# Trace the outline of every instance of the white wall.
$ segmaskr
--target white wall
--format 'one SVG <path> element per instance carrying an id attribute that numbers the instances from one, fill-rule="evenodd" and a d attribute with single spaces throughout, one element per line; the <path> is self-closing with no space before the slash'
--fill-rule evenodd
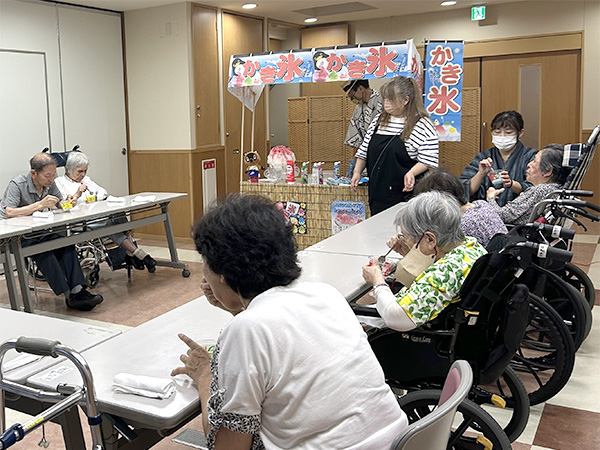
<path id="1" fill-rule="evenodd" d="M 131 150 L 156 150 L 189 149 L 195 148 L 192 133 L 193 80 L 191 76 L 191 29 L 190 6 L 185 3 L 125 12 L 127 82 L 128 92 L 130 136 Z"/>
<path id="2" fill-rule="evenodd" d="M 567 1 L 531 1 L 487 6 L 486 11 L 486 20 L 481 22 L 470 21 L 470 9 L 449 9 L 445 12 L 393 17 L 381 19 L 351 22 L 351 41 L 358 44 L 388 40 L 414 39 L 416 44 L 423 43 L 425 39 L 440 39 L 472 41 L 577 31 L 584 30 L 583 85 L 583 129 L 589 129 L 600 123 L 600 2 L 596 0 L 571 0 Z"/>
<path id="3" fill-rule="evenodd" d="M 0 189 L 4 189 L 11 177 L 27 171 L 29 158 L 47 146 L 54 152 L 62 152 L 78 144 L 91 160 L 91 176 L 114 195 L 128 194 L 127 158 L 120 153 L 126 147 L 125 106 L 120 14 L 35 1 L 0 0 L 0 43 L 2 68 L 0 75 Z M 36 98 L 29 98 L 34 91 Z"/>

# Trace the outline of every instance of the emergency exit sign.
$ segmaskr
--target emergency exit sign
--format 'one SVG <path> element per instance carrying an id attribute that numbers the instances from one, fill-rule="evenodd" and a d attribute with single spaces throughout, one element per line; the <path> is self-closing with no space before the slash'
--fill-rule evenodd
<path id="1" fill-rule="evenodd" d="M 471 8 L 471 20 L 473 21 L 484 20 L 486 15 L 485 6 L 476 6 Z"/>

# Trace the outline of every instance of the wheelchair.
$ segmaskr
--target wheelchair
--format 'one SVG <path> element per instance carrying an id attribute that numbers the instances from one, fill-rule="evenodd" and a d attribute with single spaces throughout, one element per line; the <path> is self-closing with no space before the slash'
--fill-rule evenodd
<path id="1" fill-rule="evenodd" d="M 518 262 L 520 270 L 519 276 L 524 284 L 530 287 L 530 306 L 528 327 L 519 349 L 511 361 L 511 366 L 517 373 L 527 387 L 530 404 L 535 405 L 546 401 L 558 393 L 568 381 L 573 371 L 576 350 L 575 339 L 583 339 L 585 316 L 583 312 L 590 309 L 587 303 L 579 296 L 572 292 L 560 278 L 546 267 L 563 264 L 571 259 L 572 253 L 566 249 L 550 245 L 548 241 L 552 239 L 561 242 L 573 238 L 574 231 L 566 228 L 538 223 L 531 223 L 516 227 L 507 235 L 496 236 L 488 246 L 488 251 L 502 246 L 501 253 L 516 248 L 537 246 L 538 252 L 523 252 L 519 255 Z M 549 285 L 571 294 L 568 298 L 549 298 L 536 294 L 541 290 L 548 289 Z"/>
<path id="2" fill-rule="evenodd" d="M 395 390 L 404 390 L 409 392 L 398 400 L 411 420 L 418 419 L 437 404 L 438 398 L 420 391 L 424 389 L 440 389 L 448 369 L 456 359 L 467 360 L 473 369 L 474 383 L 468 398 L 471 402 L 459 407 L 458 413 L 463 419 L 453 435 L 453 448 L 482 448 L 490 444 L 497 448 L 507 448 L 503 442 L 507 436 L 511 442 L 516 440 L 526 426 L 529 415 L 529 399 L 523 383 L 509 364 L 520 346 L 528 327 L 530 301 L 527 287 L 516 282 L 520 271 L 518 259 L 522 253 L 530 253 L 532 248 L 516 245 L 504 253 L 490 253 L 479 258 L 473 266 L 461 290 L 461 300 L 446 307 L 437 317 L 420 327 L 408 332 L 399 332 L 386 328 L 367 333 L 369 342 L 382 367 L 388 384 Z M 512 409 L 510 420 L 502 425 L 503 433 L 497 434 L 498 424 L 486 411 L 476 406 L 504 407 L 508 400 Z M 379 316 L 374 308 L 351 304 L 356 315 Z"/>
<path id="3" fill-rule="evenodd" d="M 530 216 L 530 222 L 536 221 L 563 226 L 568 219 L 588 231 L 584 225 L 576 216 L 581 216 L 597 222 L 600 217 L 588 210 L 600 212 L 600 207 L 591 203 L 581 200 L 575 197 L 591 197 L 594 192 L 580 190 L 582 182 L 593 159 L 596 148 L 600 139 L 600 124 L 592 132 L 586 144 L 573 144 L 565 145 L 563 163 L 563 167 L 569 171 L 562 189 L 554 192 L 545 200 L 536 205 Z M 553 271 L 585 296 L 591 308 L 595 306 L 595 289 L 587 274 L 573 264 L 568 262 L 562 267 Z M 542 214 L 545 208 L 547 212 Z"/>
<path id="4" fill-rule="evenodd" d="M 578 283 L 586 284 L 585 279 L 589 280 L 586 274 L 568 261 L 555 260 L 551 257 L 539 258 L 535 256 L 531 256 L 523 278 L 524 282 L 529 288 L 531 293 L 546 301 L 562 317 L 572 336 L 576 350 L 578 349 L 590 332 L 592 324 L 592 316 L 589 302 L 577 287 Z M 572 240 L 575 234 L 574 230 L 563 228 L 557 225 L 545 225 L 541 223 L 530 223 L 514 227 L 505 237 L 494 237 L 502 241 L 515 242 L 520 240 L 535 242 L 539 244 L 550 245 L 554 248 L 563 249 L 570 248 Z M 583 274 L 586 278 L 577 279 L 570 282 L 561 277 L 561 273 L 567 274 L 567 270 L 571 274 Z M 497 242 L 490 242 L 488 249 L 493 249 L 497 246 Z"/>

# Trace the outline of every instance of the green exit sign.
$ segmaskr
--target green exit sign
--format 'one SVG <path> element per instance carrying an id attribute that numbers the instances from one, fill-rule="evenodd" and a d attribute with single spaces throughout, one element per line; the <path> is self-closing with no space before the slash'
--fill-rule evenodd
<path id="1" fill-rule="evenodd" d="M 471 8 L 471 20 L 475 21 L 480 20 L 484 20 L 486 15 L 486 7 L 484 6 L 476 6 Z"/>

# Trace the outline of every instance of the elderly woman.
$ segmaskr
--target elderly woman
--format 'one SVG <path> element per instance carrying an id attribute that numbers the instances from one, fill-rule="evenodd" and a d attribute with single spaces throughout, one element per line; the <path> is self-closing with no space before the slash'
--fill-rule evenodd
<path id="1" fill-rule="evenodd" d="M 370 211 L 373 215 L 410 198 L 416 179 L 430 168 L 438 167 L 438 134 L 423 105 L 422 93 L 414 79 L 398 76 L 383 85 L 381 89 L 384 111 L 373 118 L 362 143 L 355 155 L 356 163 L 350 185 L 355 191 L 361 177 L 362 171 L 366 166 L 369 178 L 368 190 Z"/>
<path id="2" fill-rule="evenodd" d="M 362 450 L 388 448 L 396 435 L 407 426 L 407 419 L 385 382 L 383 372 L 368 343 L 366 336 L 344 297 L 330 285 L 298 281 L 301 271 L 296 259 L 296 245 L 292 232 L 274 203 L 263 197 L 234 195 L 205 214 L 194 228 L 194 241 L 204 261 L 202 288 L 209 302 L 232 313 L 234 317 L 221 332 L 211 359 L 206 350 L 183 334 L 179 336 L 189 347 L 187 354 L 180 356 L 184 366 L 173 370 L 172 375 L 186 374 L 198 384 L 204 427 L 209 449 L 236 449 L 330 448 Z"/>
<path id="3" fill-rule="evenodd" d="M 566 173 L 562 167 L 564 147 L 559 144 L 550 144 L 536 153 L 535 158 L 528 164 L 526 172 L 526 180 L 533 185 L 527 189 L 516 198 L 503 206 L 499 205 L 497 199 L 503 192 L 505 188 L 499 189 L 489 188 L 486 196 L 488 201 L 498 213 L 504 222 L 517 225 L 527 223 L 531 212 L 536 204 L 546 198 L 563 184 L 566 178 Z"/>
<path id="4" fill-rule="evenodd" d="M 461 220 L 461 227 L 465 235 L 477 238 L 478 242 L 486 247 L 494 235 L 499 234 L 506 234 L 508 231 L 506 226 L 492 205 L 483 200 L 468 201 L 462 184 L 456 176 L 442 169 L 439 169 L 428 174 L 416 184 L 414 191 L 415 196 L 433 190 L 450 193 L 459 203 L 463 214 Z"/>
<path id="5" fill-rule="evenodd" d="M 378 264 L 370 264 L 363 267 L 363 279 L 373 287 L 377 310 L 387 326 L 398 331 L 408 331 L 424 324 L 435 317 L 449 304 L 458 300 L 461 287 L 474 262 L 487 251 L 474 238 L 465 236 L 461 228 L 461 213 L 459 204 L 450 194 L 434 191 L 423 193 L 411 199 L 397 214 L 395 221 L 399 234 L 388 244 L 405 257 L 398 263 L 395 276 L 404 286 L 397 294 L 393 294 L 382 273 Z"/>
<path id="6" fill-rule="evenodd" d="M 98 200 L 104 200 L 108 195 L 106 189 L 93 182 L 87 174 L 89 164 L 89 160 L 84 153 L 78 151 L 74 151 L 69 154 L 65 167 L 65 175 L 54 180 L 64 199 L 69 195 L 76 203 L 83 195 L 84 198 L 94 197 Z M 137 246 L 130 231 L 124 233 L 117 233 L 109 236 L 114 243 L 124 248 L 127 252 L 126 261 L 138 270 L 142 270 L 146 267 L 151 274 L 156 271 L 156 261 L 146 252 Z M 123 222 L 127 219 L 115 219 L 116 222 Z"/>

